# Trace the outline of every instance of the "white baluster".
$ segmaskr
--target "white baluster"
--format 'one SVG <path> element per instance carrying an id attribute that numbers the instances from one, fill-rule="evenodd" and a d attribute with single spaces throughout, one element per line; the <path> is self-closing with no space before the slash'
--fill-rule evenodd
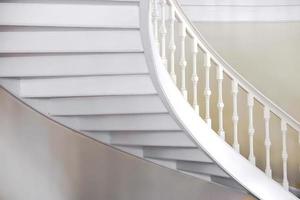
<path id="1" fill-rule="evenodd" d="M 248 115 L 249 121 L 248 125 L 249 143 L 249 156 L 248 158 L 250 162 L 254 165 L 256 164 L 256 161 L 254 153 L 254 136 L 255 130 L 253 124 L 253 114 L 254 98 L 252 94 L 250 93 L 248 93 L 248 97 L 247 101 L 248 105 Z"/>
<path id="2" fill-rule="evenodd" d="M 199 79 L 197 73 L 197 61 L 198 45 L 197 41 L 194 37 L 193 41 L 192 52 L 192 80 L 191 78 L 193 85 L 193 107 L 197 114 L 199 114 L 198 96 L 197 92 L 198 86 L 198 81 Z"/>
<path id="3" fill-rule="evenodd" d="M 204 54 L 204 58 L 205 76 L 205 87 L 204 91 L 205 101 L 205 120 L 209 127 L 211 127 L 210 109 L 210 98 L 211 94 L 210 85 L 210 75 L 211 59 L 210 55 L 207 53 Z"/>
<path id="4" fill-rule="evenodd" d="M 287 162 L 288 158 L 287 147 L 286 139 L 287 135 L 287 125 L 285 121 L 283 120 L 281 120 L 281 124 L 282 138 L 282 153 L 283 169 L 283 180 L 282 184 L 284 188 L 284 189 L 289 190 L 289 184 L 287 174 Z"/>
<path id="5" fill-rule="evenodd" d="M 160 47 L 158 35 L 158 24 L 159 14 L 158 7 L 158 3 L 157 1 L 159 0 L 153 0 L 152 11 L 153 28 L 155 42 L 157 46 L 158 50 Z"/>
<path id="6" fill-rule="evenodd" d="M 167 32 L 166 25 L 166 0 L 160 0 L 161 10 L 161 23 L 160 27 L 161 41 L 161 58 L 163 65 L 167 68 L 166 48 L 166 36 Z"/>
<path id="7" fill-rule="evenodd" d="M 266 165 L 265 172 L 268 177 L 272 178 L 272 173 L 270 161 L 270 153 L 271 143 L 269 129 L 270 111 L 270 110 L 266 105 L 264 108 L 264 112 L 265 130 L 265 142 L 264 142 L 266 153 Z"/>
<path id="8" fill-rule="evenodd" d="M 182 23 L 180 23 L 179 26 L 179 35 L 181 43 L 181 51 L 179 64 L 181 69 L 181 86 L 180 88 L 183 96 L 187 101 L 186 79 L 185 81 L 186 71 L 186 66 L 187 64 L 185 56 L 185 48 L 186 30 L 186 26 Z"/>
<path id="9" fill-rule="evenodd" d="M 175 52 L 176 48 L 174 35 L 175 23 L 175 10 L 173 6 L 170 6 L 170 40 L 169 44 L 170 56 L 170 73 L 171 77 L 175 84 L 177 80 L 175 70 Z"/>
<path id="10" fill-rule="evenodd" d="M 218 109 L 219 125 L 219 128 L 218 133 L 223 140 L 225 140 L 225 134 L 223 126 L 223 109 L 224 107 L 222 91 L 223 71 L 223 67 L 219 65 L 218 64 L 217 71 L 217 77 L 216 77 L 218 84 L 218 101 L 217 105 Z"/>
<path id="11" fill-rule="evenodd" d="M 238 119 L 237 102 L 238 86 L 238 82 L 236 80 L 232 80 L 232 87 L 233 105 L 233 114 L 232 118 L 233 124 L 233 130 L 234 136 L 233 147 L 238 153 L 240 148 L 239 149 L 238 134 Z"/>

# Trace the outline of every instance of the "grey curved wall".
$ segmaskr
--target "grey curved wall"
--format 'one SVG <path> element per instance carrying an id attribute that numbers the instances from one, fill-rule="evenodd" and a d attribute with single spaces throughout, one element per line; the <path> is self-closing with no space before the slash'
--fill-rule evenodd
<path id="1" fill-rule="evenodd" d="M 26 107 L 4 91 L 0 89 L 0 199 L 7 200 L 98 200 L 178 200 L 187 199 L 192 200 L 196 199 L 213 200 L 221 199 L 223 200 L 246 199 L 250 198 L 243 194 L 208 183 L 153 164 L 121 152 L 69 130 L 49 120 Z"/>

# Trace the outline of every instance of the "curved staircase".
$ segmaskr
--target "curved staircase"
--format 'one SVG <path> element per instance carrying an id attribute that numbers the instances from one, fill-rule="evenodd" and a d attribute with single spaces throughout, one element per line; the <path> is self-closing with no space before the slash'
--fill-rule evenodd
<path id="1" fill-rule="evenodd" d="M 253 154 L 249 157 L 250 162 L 238 153 L 238 143 L 235 139 L 234 149 L 224 141 L 225 133 L 222 127 L 222 86 L 223 72 L 233 79 L 232 95 L 235 100 L 239 86 L 249 92 L 249 106 L 250 110 L 254 98 L 265 106 L 265 114 L 266 124 L 271 111 L 282 119 L 283 142 L 286 138 L 286 125 L 299 130 L 299 123 L 275 105 L 241 77 L 216 54 L 202 38 L 185 16 L 175 0 L 156 2 L 129 0 L 75 1 L 35 2 L 23 1 L 0 3 L 0 85 L 37 111 L 67 127 L 134 155 L 193 176 L 247 192 L 260 199 L 298 199 L 288 191 L 286 168 L 283 187 L 270 178 L 270 166 L 266 169 L 267 176 L 255 166 L 255 159 Z M 210 106 L 209 70 L 212 62 L 218 65 L 219 101 L 219 137 L 211 127 Z M 206 70 L 205 103 L 206 107 L 205 123 L 199 115 L 199 107 L 197 97 L 197 84 L 198 78 L 196 70 L 199 47 L 205 54 L 204 66 Z M 193 40 L 193 86 L 191 92 L 185 85 L 186 54 L 185 43 L 187 35 Z M 179 36 L 180 75 L 176 75 L 175 63 L 176 53 L 175 35 Z M 235 109 L 233 119 L 233 126 L 237 127 L 238 115 Z M 190 94 L 194 95 L 191 107 L 186 100 Z M 287 164 L 286 152 L 283 152 L 283 166 Z M 173 81 L 177 81 L 180 91 L 176 87 Z M 170 32 L 167 28 L 166 23 L 170 23 Z M 236 137 L 238 132 L 236 127 L 234 131 Z M 166 20 L 167 14 L 171 20 Z M 165 67 L 170 71 L 170 77 Z"/>

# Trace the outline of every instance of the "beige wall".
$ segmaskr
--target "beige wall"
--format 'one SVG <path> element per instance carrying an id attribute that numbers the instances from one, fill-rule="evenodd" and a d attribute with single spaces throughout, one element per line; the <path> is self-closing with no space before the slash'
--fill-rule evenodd
<path id="1" fill-rule="evenodd" d="M 228 62 L 242 75 L 268 97 L 294 117 L 300 122 L 300 23 L 293 22 L 289 23 L 254 23 L 248 22 L 246 23 L 196 23 L 197 26 L 200 31 L 209 42 L 221 55 Z"/>
<path id="2" fill-rule="evenodd" d="M 156 165 L 118 151 L 112 148 L 71 131 L 47 119 L 26 107 L 1 89 L 0 91 L 0 196 L 0 200 L 108 200 L 177 200 L 186 199 L 197 200 L 201 199 L 212 200 L 218 199 L 231 200 L 244 199 L 247 195 L 226 189 L 174 171 Z"/>

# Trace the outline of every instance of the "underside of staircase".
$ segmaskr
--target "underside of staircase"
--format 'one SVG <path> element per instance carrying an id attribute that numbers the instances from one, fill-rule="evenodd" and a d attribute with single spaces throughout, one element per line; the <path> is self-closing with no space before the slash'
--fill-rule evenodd
<path id="1" fill-rule="evenodd" d="M 110 1 L 79 1 L 51 2 L 35 1 L 23 1 L 0 3 L 0 84 L 8 91 L 36 111 L 67 127 L 126 152 L 158 164 L 192 176 L 219 184 L 250 194 L 259 199 L 271 199 L 275 196 L 279 199 L 297 199 L 292 194 L 282 189 L 280 185 L 268 178 L 217 136 L 212 131 L 184 100 L 163 67 L 154 43 L 149 21 L 150 11 L 150 2 L 136 0 L 124 1 L 120 0 Z M 255 179 L 256 183 L 247 184 Z M 264 188 L 259 185 L 266 184 Z M 219 147 L 213 152 L 214 147 Z"/>

